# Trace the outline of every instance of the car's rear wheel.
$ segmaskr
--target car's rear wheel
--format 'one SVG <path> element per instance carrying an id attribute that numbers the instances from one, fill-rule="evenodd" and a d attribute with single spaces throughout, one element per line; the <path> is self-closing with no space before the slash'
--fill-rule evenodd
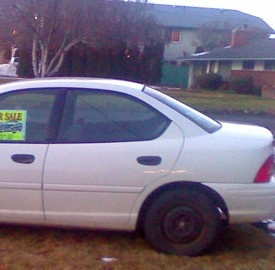
<path id="1" fill-rule="evenodd" d="M 199 191 L 191 189 L 191 190 L 180 189 L 163 193 L 154 200 L 147 209 L 144 221 L 144 230 L 145 236 L 149 244 L 157 250 L 165 253 L 192 256 L 200 254 L 211 246 L 214 242 L 220 230 L 221 224 L 221 220 L 219 210 L 208 196 Z"/>

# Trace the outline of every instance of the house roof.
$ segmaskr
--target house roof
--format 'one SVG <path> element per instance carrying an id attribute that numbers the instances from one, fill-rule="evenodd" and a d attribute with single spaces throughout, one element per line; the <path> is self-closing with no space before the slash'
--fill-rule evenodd
<path id="1" fill-rule="evenodd" d="M 193 55 L 184 59 L 185 60 L 195 61 L 224 60 L 275 60 L 275 39 L 266 39 L 260 40 L 246 45 L 233 48 L 229 46 L 228 47 L 215 49 L 211 51 Z"/>
<path id="2" fill-rule="evenodd" d="M 165 27 L 173 28 L 188 29 L 195 29 L 200 28 L 204 25 L 208 23 L 216 21 L 218 26 L 223 27 L 228 24 L 232 25 L 232 29 L 238 26 L 248 25 L 251 28 L 260 28 L 267 31 L 269 33 L 273 33 L 274 31 L 269 25 L 260 18 L 235 10 L 224 9 L 210 8 L 192 7 L 186 6 L 164 5 L 160 4 L 149 4 L 149 11 L 152 16 L 156 19 L 159 24 Z"/>

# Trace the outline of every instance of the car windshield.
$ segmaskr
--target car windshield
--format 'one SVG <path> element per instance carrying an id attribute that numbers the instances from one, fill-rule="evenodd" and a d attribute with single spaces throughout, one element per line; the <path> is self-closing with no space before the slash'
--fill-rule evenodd
<path id="1" fill-rule="evenodd" d="M 185 117 L 187 118 L 209 133 L 213 133 L 221 128 L 221 124 L 215 120 L 205 115 L 175 99 L 149 87 L 145 87 L 143 91 L 145 93 L 158 100 L 175 110 Z"/>

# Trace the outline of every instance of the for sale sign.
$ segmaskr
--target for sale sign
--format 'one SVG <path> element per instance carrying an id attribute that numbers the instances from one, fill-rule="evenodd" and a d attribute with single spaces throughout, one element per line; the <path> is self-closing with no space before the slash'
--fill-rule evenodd
<path id="1" fill-rule="evenodd" d="M 0 110 L 0 140 L 5 141 L 5 140 L 9 141 L 12 140 L 20 141 L 25 140 L 26 131 L 26 127 L 27 111 L 25 110 Z"/>

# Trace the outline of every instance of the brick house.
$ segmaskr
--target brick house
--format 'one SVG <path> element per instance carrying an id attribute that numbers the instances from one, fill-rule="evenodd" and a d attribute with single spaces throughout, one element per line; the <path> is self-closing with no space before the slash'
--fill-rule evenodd
<path id="1" fill-rule="evenodd" d="M 256 86 L 260 86 L 266 88 L 275 89 L 275 39 L 271 38 L 257 40 L 249 42 L 248 38 L 248 30 L 243 28 L 237 28 L 232 33 L 232 37 L 230 46 L 213 50 L 213 51 L 193 55 L 184 59 L 189 65 L 189 86 L 195 85 L 196 76 L 208 73 L 216 73 L 222 76 L 224 81 L 228 81 L 234 78 L 241 77 L 252 77 Z"/>

